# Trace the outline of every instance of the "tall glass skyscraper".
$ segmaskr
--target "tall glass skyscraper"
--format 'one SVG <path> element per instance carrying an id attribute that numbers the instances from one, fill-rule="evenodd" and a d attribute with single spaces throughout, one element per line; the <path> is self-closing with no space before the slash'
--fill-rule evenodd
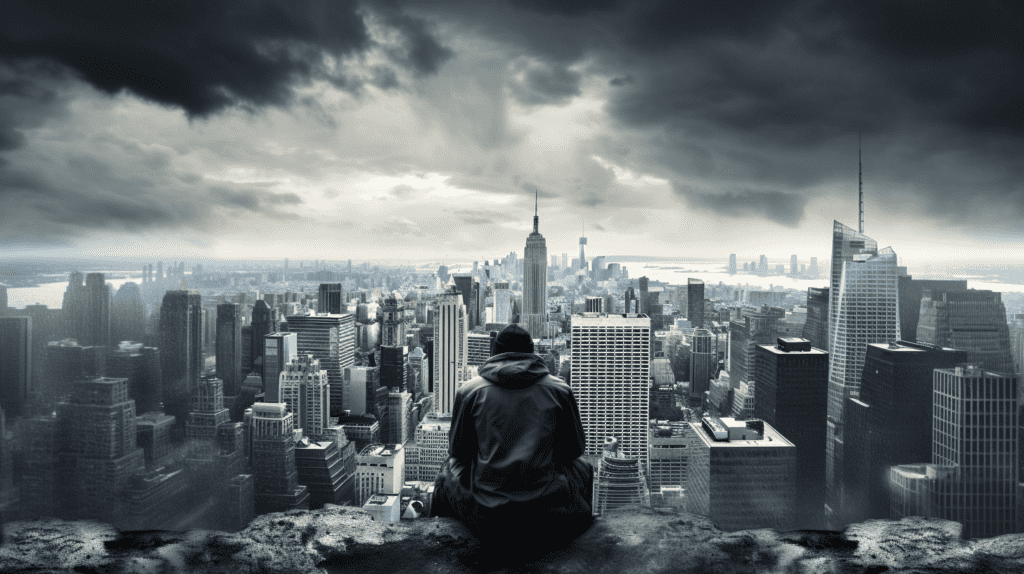
<path id="1" fill-rule="evenodd" d="M 973 364 L 982 366 L 985 370 L 1005 374 L 1013 374 L 1015 371 L 1006 312 L 1000 293 L 986 290 L 933 289 L 925 289 L 921 302 L 917 336 L 920 342 L 959 349 L 967 351 L 967 360 Z"/>
<path id="2" fill-rule="evenodd" d="M 858 398 L 866 348 L 869 343 L 890 343 L 899 339 L 898 299 L 897 290 L 897 256 L 890 247 L 875 252 L 875 242 L 837 223 L 837 239 L 841 242 L 834 246 L 834 253 L 840 256 L 838 263 L 834 258 L 833 269 L 840 264 L 841 270 L 837 287 L 830 291 L 835 310 L 834 319 L 830 324 L 830 340 L 831 346 L 828 397 L 828 438 L 826 444 L 826 520 L 831 528 L 841 528 L 847 522 L 840 509 L 845 508 L 842 483 L 844 406 L 848 398 Z M 844 259 L 848 250 L 858 244 L 864 246 L 861 252 Z"/>
<path id="3" fill-rule="evenodd" d="M 330 391 L 331 416 L 339 416 L 341 409 L 350 407 L 343 405 L 344 369 L 354 364 L 355 340 L 355 316 L 349 313 L 341 314 L 324 314 L 292 315 L 286 317 L 288 331 L 297 334 L 297 355 L 309 354 L 319 360 L 321 368 L 327 371 Z"/>

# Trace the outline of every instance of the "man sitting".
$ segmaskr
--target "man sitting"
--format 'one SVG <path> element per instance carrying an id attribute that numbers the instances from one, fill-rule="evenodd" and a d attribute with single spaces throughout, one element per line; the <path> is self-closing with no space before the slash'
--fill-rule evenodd
<path id="1" fill-rule="evenodd" d="M 517 551 L 536 544 L 547 548 L 563 546 L 585 532 L 593 522 L 592 509 L 593 467 L 581 458 L 586 442 L 578 408 L 570 386 L 550 374 L 542 359 L 534 354 L 533 340 L 527 331 L 512 324 L 496 336 L 491 357 L 479 369 L 479 374 L 456 392 L 449 442 L 449 457 L 436 480 L 432 515 L 456 517 L 484 544 L 522 542 Z"/>

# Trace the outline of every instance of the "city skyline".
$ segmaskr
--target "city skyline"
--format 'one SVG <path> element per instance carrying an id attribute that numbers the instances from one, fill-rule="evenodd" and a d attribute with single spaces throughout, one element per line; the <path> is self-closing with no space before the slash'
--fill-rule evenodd
<path id="1" fill-rule="evenodd" d="M 0 244 L 39 256 L 231 257 L 247 250 L 284 260 L 299 246 L 312 258 L 337 256 L 338 244 L 367 258 L 403 257 L 473 259 L 517 249 L 529 227 L 529 194 L 541 195 L 546 238 L 554 253 L 571 252 L 583 221 L 592 252 L 612 256 L 636 253 L 729 255 L 760 237 L 771 236 L 770 258 L 828 249 L 817 240 L 833 220 L 857 220 L 858 134 L 862 134 L 866 232 L 911 260 L 1010 261 L 1017 254 L 1024 197 L 1019 186 L 1024 128 L 1014 110 L 1022 82 L 1012 23 L 1021 19 L 1018 3 L 941 9 L 899 4 L 854 8 L 801 1 L 749 8 L 601 2 L 592 5 L 511 3 L 499 9 L 439 3 L 284 4 L 245 16 L 216 3 L 205 5 L 203 33 L 183 44 L 197 14 L 168 22 L 160 7 L 140 8 L 114 18 L 102 7 L 70 7 L 80 25 L 56 41 L 62 18 L 30 4 L 9 12 L 0 33 L 0 102 L 0 197 L 13 207 L 0 216 Z M 289 233 L 266 235 L 266 225 L 286 225 Z M 77 57 L 80 46 L 93 46 L 91 58 Z"/>

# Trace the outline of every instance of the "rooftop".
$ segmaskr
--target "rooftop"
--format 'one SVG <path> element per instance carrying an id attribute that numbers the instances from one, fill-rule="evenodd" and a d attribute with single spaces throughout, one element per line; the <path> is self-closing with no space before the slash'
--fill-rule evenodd
<path id="1" fill-rule="evenodd" d="M 775 448 L 794 447 L 794 445 L 780 433 L 768 424 L 764 422 L 764 439 L 748 440 L 737 439 L 717 441 L 710 437 L 702 427 L 700 423 L 689 423 L 692 433 L 710 448 L 729 448 L 727 449 L 756 447 L 763 448 Z M 731 423 L 747 422 L 725 417 L 721 419 L 727 426 Z"/>

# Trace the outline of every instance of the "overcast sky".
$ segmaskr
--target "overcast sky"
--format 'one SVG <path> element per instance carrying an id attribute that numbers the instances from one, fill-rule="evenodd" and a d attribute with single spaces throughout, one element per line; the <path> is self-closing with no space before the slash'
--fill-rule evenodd
<path id="1" fill-rule="evenodd" d="M 540 227 L 551 253 L 574 252 L 584 224 L 591 255 L 770 256 L 827 257 L 833 219 L 857 226 L 857 141 L 862 132 L 867 233 L 911 264 L 945 259 L 1019 261 L 1024 233 L 1024 2 L 866 2 L 818 1 L 731 3 L 520 0 L 516 2 L 238 2 L 208 1 L 155 3 L 27 2 L 5 8 L 0 28 L 0 254 L 313 259 L 485 259 L 522 249 L 532 224 L 534 189 L 540 195 Z"/>

